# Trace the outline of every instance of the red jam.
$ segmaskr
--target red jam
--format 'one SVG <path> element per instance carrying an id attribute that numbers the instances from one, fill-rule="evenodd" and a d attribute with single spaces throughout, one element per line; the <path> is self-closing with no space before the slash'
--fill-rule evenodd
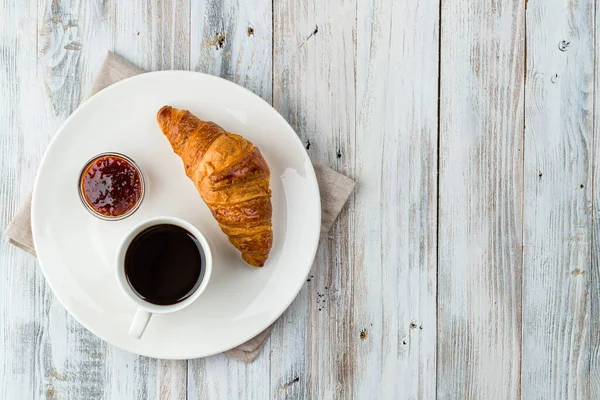
<path id="1" fill-rule="evenodd" d="M 85 168 L 81 177 L 80 187 L 83 197 L 90 208 L 97 213 L 106 217 L 118 217 L 127 213 L 136 206 L 141 199 L 143 192 L 143 183 L 138 170 L 130 161 L 116 155 L 103 155 L 91 161 Z"/>

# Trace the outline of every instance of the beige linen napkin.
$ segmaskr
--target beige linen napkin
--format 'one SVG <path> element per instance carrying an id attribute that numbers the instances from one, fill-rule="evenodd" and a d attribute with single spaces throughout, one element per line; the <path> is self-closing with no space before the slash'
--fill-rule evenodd
<path id="1" fill-rule="evenodd" d="M 349 178 L 321 164 L 314 164 L 320 191 L 322 211 L 321 238 L 326 235 L 353 190 L 355 182 Z M 145 72 L 145 71 L 131 64 L 113 53 L 109 52 L 98 74 L 95 79 L 88 97 L 103 89 L 111 84 L 123 79 Z M 35 252 L 31 229 L 31 196 L 30 194 L 7 228 L 6 235 L 10 243 L 36 256 Z M 257 357 L 267 340 L 273 324 L 257 336 L 243 344 L 224 353 L 232 358 L 246 362 L 251 362 Z"/>

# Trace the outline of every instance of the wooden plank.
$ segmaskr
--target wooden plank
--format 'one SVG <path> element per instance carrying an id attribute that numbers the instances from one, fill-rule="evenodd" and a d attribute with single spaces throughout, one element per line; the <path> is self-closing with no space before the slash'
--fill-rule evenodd
<path id="1" fill-rule="evenodd" d="M 105 5 L 96 1 L 48 2 L 41 4 L 38 24 L 40 28 L 39 49 L 41 54 L 40 69 L 45 84 L 48 107 L 43 107 L 45 119 L 44 132 L 49 137 L 76 107 L 87 92 L 107 50 L 117 49 L 121 55 L 150 69 L 187 67 L 189 62 L 189 7 L 185 1 L 156 1 L 146 4 L 126 2 L 112 2 Z M 39 374 L 44 390 L 39 395 L 54 398 L 153 398 L 159 393 L 167 398 L 185 398 L 187 362 L 164 362 L 134 355 L 108 345 L 88 332 L 70 317 L 49 291 L 40 273 L 37 281 L 40 292 L 37 319 L 43 327 L 38 339 Z M 148 27 L 143 36 L 136 31 L 136 26 Z"/>
<path id="2" fill-rule="evenodd" d="M 191 3 L 191 36 L 190 53 L 191 69 L 226 78 L 247 88 L 267 101 L 271 101 L 271 96 L 272 5 L 270 0 L 259 0 L 251 2 L 231 0 L 222 1 L 218 0 L 202 1 L 198 0 Z M 259 400 L 273 398 L 274 394 L 269 393 L 270 345 L 268 341 L 261 354 L 251 365 L 221 355 L 189 361 L 188 368 L 188 398 L 254 399 Z"/>
<path id="3" fill-rule="evenodd" d="M 600 285 L 600 214 L 598 209 L 600 202 L 600 163 L 598 157 L 600 153 L 600 124 L 597 118 L 600 113 L 600 100 L 597 96 L 600 92 L 600 80 L 595 77 L 594 81 L 593 134 L 591 158 L 592 178 L 591 208 L 592 212 L 591 235 L 591 261 L 589 273 L 590 311 L 589 366 L 588 393 L 590 398 L 600 398 L 600 293 L 598 289 Z M 600 53 L 597 49 L 600 32 L 600 14 L 598 1 L 596 2 L 594 31 L 595 36 L 594 43 L 596 50 L 594 56 L 594 76 L 597 77 L 600 72 Z"/>
<path id="4" fill-rule="evenodd" d="M 90 61 L 95 52 L 104 52 L 102 29 L 98 24 L 104 17 L 102 8 L 94 2 L 78 1 L 40 1 L 38 14 L 39 92 L 38 106 L 34 112 L 43 127 L 37 131 L 28 133 L 32 139 L 43 142 L 42 152 L 49 139 L 64 120 L 78 105 L 83 98 L 93 74 L 94 65 Z M 56 299 L 47 285 L 40 271 L 36 280 L 36 321 L 40 326 L 36 347 L 36 376 L 39 397 L 52 399 L 71 398 L 102 398 L 110 382 L 108 378 L 111 372 L 111 349 L 101 340 L 90 333 L 74 320 Z M 39 158 L 33 165 L 35 169 L 39 162 Z"/>
<path id="5" fill-rule="evenodd" d="M 589 398 L 600 398 L 600 293 L 598 289 L 600 285 L 600 214 L 598 209 L 600 202 L 600 163 L 598 158 L 600 154 L 600 124 L 597 118 L 600 113 L 600 100 L 597 96 L 600 92 L 600 79 L 594 78 L 594 105 L 593 109 L 594 115 L 593 124 L 594 136 L 591 144 L 592 152 L 590 156 L 592 165 L 592 185 L 591 202 L 592 213 L 591 236 L 592 240 L 589 290 L 590 294 L 590 310 L 589 369 L 588 390 Z M 600 13 L 598 1 L 596 2 L 594 31 L 595 35 L 594 76 L 598 78 L 600 71 L 600 52 L 597 51 L 598 41 L 600 37 Z"/>
<path id="6" fill-rule="evenodd" d="M 111 49 L 131 62 L 149 71 L 175 69 L 189 69 L 190 55 L 190 2 L 186 0 L 155 0 L 148 2 L 113 2 L 107 12 L 111 22 L 108 28 L 109 43 Z M 135 357 L 131 358 L 129 354 L 123 352 L 117 365 L 125 365 L 126 371 L 121 367 L 110 376 L 114 386 L 126 385 L 130 382 L 138 382 L 133 387 L 139 386 L 137 398 L 147 398 L 155 396 L 168 399 L 184 399 L 187 391 L 187 360 L 168 361 Z M 139 372 L 128 368 L 128 358 L 141 366 Z M 126 374 L 121 375 L 118 370 Z M 136 376 L 131 376 L 132 371 Z"/>
<path id="7" fill-rule="evenodd" d="M 589 352 L 589 325 L 590 309 L 589 294 L 591 235 L 591 159 L 593 127 L 594 59 L 593 0 L 574 2 L 566 0 L 551 0 L 543 3 L 529 2 L 527 9 L 527 68 L 525 94 L 524 213 L 524 254 L 522 319 L 523 329 L 522 398 L 566 399 L 575 398 L 588 398 Z"/>
<path id="8" fill-rule="evenodd" d="M 273 105 L 291 125 L 304 143 L 312 160 L 325 163 L 344 173 L 353 175 L 355 164 L 355 40 L 356 0 L 334 1 L 286 1 L 274 2 Z M 271 339 L 271 395 L 275 398 L 351 398 L 355 372 L 352 343 L 360 343 L 360 329 L 354 324 L 352 305 L 354 263 L 358 255 L 352 247 L 353 225 L 353 204 L 340 215 L 327 240 L 321 242 L 309 281 L 275 327 Z"/>
<path id="9" fill-rule="evenodd" d="M 354 333 L 350 347 L 355 368 L 353 392 L 357 398 L 434 398 L 436 393 L 436 288 L 437 172 L 437 128 L 439 27 L 439 0 L 384 1 L 374 0 L 360 0 L 358 4 L 357 27 L 356 117 L 355 172 L 359 184 L 354 213 L 355 233 L 349 245 L 355 245 L 352 280 L 354 287 L 353 326 L 345 327 Z M 368 332 L 368 339 L 356 340 L 361 328 Z"/>
<path id="10" fill-rule="evenodd" d="M 0 36 L 2 40 L 0 44 L 0 102 L 5 106 L 0 109 L 0 169 L 2 173 L 0 180 L 0 229 L 4 229 L 17 210 L 19 205 L 26 197 L 27 191 L 34 179 L 36 170 L 33 164 L 41 155 L 42 149 L 38 141 L 44 142 L 44 137 L 38 138 L 34 136 L 42 122 L 32 118 L 32 105 L 39 105 L 32 83 L 36 75 L 36 21 L 30 22 L 29 16 L 37 14 L 37 5 L 35 1 L 14 2 L 10 1 L 0 1 Z M 36 394 L 35 367 L 35 340 L 40 331 L 35 318 L 35 285 L 37 272 L 34 258 L 1 240 L 0 248 L 0 398 L 34 398 Z"/>
<path id="11" fill-rule="evenodd" d="M 23 155 L 28 159 L 27 164 L 33 175 L 50 138 L 63 120 L 77 105 L 82 95 L 82 82 L 91 75 L 90 67 L 82 55 L 90 50 L 83 51 L 82 39 L 93 38 L 93 22 L 100 16 L 93 4 L 80 2 L 66 3 L 56 1 L 39 4 L 36 12 L 30 13 L 20 22 L 29 24 L 28 31 L 36 33 L 34 48 L 27 51 L 40 56 L 35 70 L 36 63 L 30 64 L 34 71 L 27 84 L 31 91 L 29 98 L 21 96 L 17 98 L 23 106 L 21 114 L 32 126 L 21 133 L 31 144 L 23 150 Z M 51 293 L 41 273 L 36 267 L 33 298 L 35 303 L 35 355 L 31 357 L 35 367 L 31 372 L 37 397 L 50 398 L 78 397 L 85 398 L 97 397 L 103 393 L 105 382 L 105 345 L 70 318 Z M 79 21 L 90 21 L 86 29 L 79 26 Z M 26 190 L 30 190 L 33 179 L 30 179 Z M 37 18 L 30 17 L 37 14 Z"/>
<path id="12" fill-rule="evenodd" d="M 437 393 L 440 398 L 467 398 L 484 399 L 517 398 L 520 394 L 521 346 L 521 309 L 523 154 L 524 59 L 524 34 L 525 2 L 520 0 L 501 2 L 477 2 L 441 1 L 440 143 L 439 212 Z"/>

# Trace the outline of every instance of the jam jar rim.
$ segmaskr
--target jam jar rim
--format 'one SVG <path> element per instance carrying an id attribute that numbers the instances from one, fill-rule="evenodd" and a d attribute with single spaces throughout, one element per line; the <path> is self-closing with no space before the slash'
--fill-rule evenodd
<path id="1" fill-rule="evenodd" d="M 145 195 L 145 179 L 141 169 L 130 157 L 122 153 L 116 152 L 103 152 L 94 156 L 85 162 L 80 172 L 77 184 L 78 186 L 77 190 L 81 201 L 84 206 L 84 208 L 94 216 L 102 220 L 113 221 L 121 220 L 130 216 L 140 207 Z M 82 184 L 84 175 L 91 163 L 105 156 L 115 156 L 123 159 L 132 165 L 137 172 L 141 183 L 141 193 L 135 205 L 129 211 L 117 216 L 108 216 L 100 213 L 93 209 L 86 199 L 83 190 L 83 186 Z"/>

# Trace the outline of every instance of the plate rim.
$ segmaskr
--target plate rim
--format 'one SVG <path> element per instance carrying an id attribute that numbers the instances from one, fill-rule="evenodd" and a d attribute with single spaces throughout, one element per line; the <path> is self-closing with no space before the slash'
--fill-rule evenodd
<path id="1" fill-rule="evenodd" d="M 59 302 L 79 324 L 97 337 L 109 344 L 125 351 L 147 357 L 171 360 L 179 360 L 201 358 L 219 354 L 234 348 L 246 342 L 261 333 L 279 319 L 297 297 L 310 273 L 317 253 L 320 240 L 320 233 L 322 208 L 320 191 L 313 163 L 308 154 L 297 133 L 283 116 L 270 104 L 262 98 L 246 88 L 226 79 L 216 76 L 201 72 L 180 70 L 166 70 L 146 72 L 129 77 L 114 83 L 102 89 L 82 102 L 65 120 L 55 132 L 42 156 L 34 181 L 31 202 L 31 226 L 34 249 L 38 247 L 37 228 L 37 216 L 36 209 L 39 202 L 39 182 L 40 172 L 48 161 L 49 155 L 56 143 L 57 139 L 76 115 L 89 105 L 99 95 L 108 93 L 131 81 L 142 79 L 151 79 L 155 76 L 167 75 L 192 76 L 200 75 L 207 79 L 214 80 L 238 90 L 244 91 L 250 94 L 254 101 L 260 101 L 274 112 L 275 116 L 294 133 L 293 138 L 301 150 L 304 159 L 310 166 L 307 170 L 307 174 L 317 195 L 318 206 L 315 213 L 317 229 L 312 240 L 311 246 L 307 251 L 310 255 L 311 261 L 303 280 L 299 281 L 295 289 L 294 294 L 281 310 L 274 318 L 269 318 L 269 323 L 260 329 L 250 330 L 251 334 L 243 335 L 244 339 L 225 346 L 217 347 L 213 350 L 199 354 L 189 354 L 185 358 L 169 356 L 168 354 L 152 354 L 145 351 L 132 351 L 100 335 L 93 330 L 68 307 L 63 300 L 63 292 L 59 292 L 49 278 L 44 263 L 38 254 L 36 258 L 40 266 L 46 282 Z"/>

